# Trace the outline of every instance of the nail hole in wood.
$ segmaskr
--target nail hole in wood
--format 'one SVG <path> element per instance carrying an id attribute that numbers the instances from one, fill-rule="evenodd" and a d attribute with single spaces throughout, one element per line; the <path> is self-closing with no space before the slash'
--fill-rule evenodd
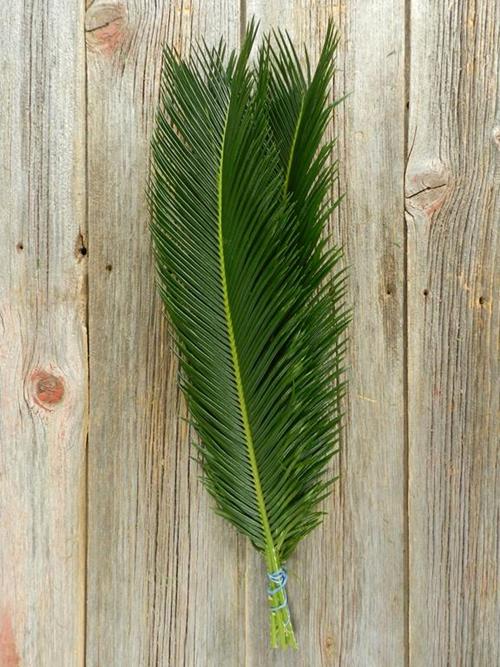
<path id="1" fill-rule="evenodd" d="M 428 289 L 424 289 L 423 291 L 423 295 L 426 297 L 427 297 L 429 293 Z"/>
<path id="2" fill-rule="evenodd" d="M 87 248 L 85 246 L 81 246 L 79 249 L 79 252 L 81 256 L 86 256 L 87 252 Z"/>
<path id="3" fill-rule="evenodd" d="M 22 242 L 18 242 L 16 246 L 17 251 L 19 252 L 23 251 L 24 247 L 23 243 Z"/>
<path id="4" fill-rule="evenodd" d="M 105 268 L 106 268 L 106 271 L 111 272 L 112 270 L 112 264 L 108 263 Z"/>
<path id="5" fill-rule="evenodd" d="M 480 296 L 478 300 L 479 304 L 482 305 L 484 304 L 486 300 L 485 297 L 481 296 Z"/>

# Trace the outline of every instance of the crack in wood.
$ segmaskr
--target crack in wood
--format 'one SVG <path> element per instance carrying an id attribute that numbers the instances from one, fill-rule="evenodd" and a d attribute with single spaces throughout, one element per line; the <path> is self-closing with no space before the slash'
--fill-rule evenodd
<path id="1" fill-rule="evenodd" d="M 97 31 L 108 27 L 114 23 L 122 21 L 124 17 L 123 16 L 119 16 L 96 26 L 91 28 L 85 28 L 85 31 L 88 35 Z"/>
<path id="2" fill-rule="evenodd" d="M 446 182 L 444 183 L 439 185 L 431 186 L 427 186 L 416 192 L 415 193 L 406 195 L 406 199 L 411 199 L 425 192 L 436 190 L 438 190 L 446 187 L 449 184 Z"/>

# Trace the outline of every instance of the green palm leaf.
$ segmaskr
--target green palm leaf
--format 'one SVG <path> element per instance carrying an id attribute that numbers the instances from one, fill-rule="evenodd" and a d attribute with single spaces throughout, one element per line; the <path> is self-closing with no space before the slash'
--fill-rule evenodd
<path id="1" fill-rule="evenodd" d="M 264 556 L 270 579 L 271 633 L 274 646 L 296 646 L 285 593 L 284 563 L 299 541 L 322 520 L 318 504 L 327 493 L 332 480 L 322 478 L 329 460 L 338 448 L 342 365 L 347 314 L 344 305 L 344 274 L 337 268 L 341 255 L 339 249 L 327 250 L 321 234 L 332 207 L 329 196 L 334 170 L 329 164 L 332 145 L 319 146 L 332 110 L 327 98 L 336 39 L 330 27 L 315 76 L 304 76 L 289 39 L 280 34 L 265 40 L 255 64 L 249 61 L 257 27 L 250 23 L 239 55 L 226 55 L 222 41 L 218 48 L 197 47 L 187 63 L 168 47 L 165 52 L 159 109 L 153 142 L 150 193 L 152 225 L 159 288 L 175 330 L 181 363 L 181 382 L 198 436 L 204 483 L 215 500 L 217 512 L 233 524 Z"/>

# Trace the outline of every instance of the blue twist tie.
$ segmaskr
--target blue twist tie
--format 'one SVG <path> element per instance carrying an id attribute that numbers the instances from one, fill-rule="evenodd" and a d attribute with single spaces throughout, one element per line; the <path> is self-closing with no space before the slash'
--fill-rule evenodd
<path id="1" fill-rule="evenodd" d="M 288 607 L 287 595 L 285 587 L 287 583 L 288 577 L 286 569 L 282 567 L 274 572 L 267 573 L 267 577 L 273 586 L 267 588 L 268 595 L 272 597 L 278 592 L 283 591 L 284 600 L 281 604 L 271 607 L 271 611 L 274 612 Z"/>

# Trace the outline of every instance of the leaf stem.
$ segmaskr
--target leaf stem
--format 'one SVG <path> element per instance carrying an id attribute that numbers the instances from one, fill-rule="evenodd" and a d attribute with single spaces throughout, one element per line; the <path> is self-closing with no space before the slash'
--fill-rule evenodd
<path id="1" fill-rule="evenodd" d="M 232 316 L 230 305 L 225 263 L 224 242 L 222 227 L 223 209 L 222 193 L 223 179 L 223 166 L 227 117 L 222 138 L 221 157 L 218 178 L 218 240 L 220 263 L 220 269 L 225 315 L 226 320 L 232 360 L 241 415 L 247 448 L 248 456 L 252 472 L 258 509 L 261 517 L 266 548 L 266 560 L 269 552 L 271 565 L 277 563 L 277 559 L 266 509 L 264 496 L 261 484 L 253 439 L 245 397 L 237 349 Z"/>
<path id="2" fill-rule="evenodd" d="M 220 263 L 221 286 L 222 286 L 225 315 L 238 397 L 249 461 L 251 467 L 258 509 L 261 517 L 265 547 L 265 559 L 268 572 L 277 572 L 281 566 L 274 544 L 266 508 L 264 494 L 262 489 L 251 428 L 245 397 L 239 361 L 229 297 L 225 261 L 223 232 L 222 228 L 223 212 L 223 168 L 227 122 L 228 114 L 226 120 L 222 137 L 221 148 L 221 156 L 218 175 L 218 243 Z M 297 647 L 290 618 L 286 593 L 281 589 L 275 593 L 269 596 L 270 607 L 277 607 L 283 605 L 280 609 L 270 609 L 271 643 L 273 647 Z"/>

